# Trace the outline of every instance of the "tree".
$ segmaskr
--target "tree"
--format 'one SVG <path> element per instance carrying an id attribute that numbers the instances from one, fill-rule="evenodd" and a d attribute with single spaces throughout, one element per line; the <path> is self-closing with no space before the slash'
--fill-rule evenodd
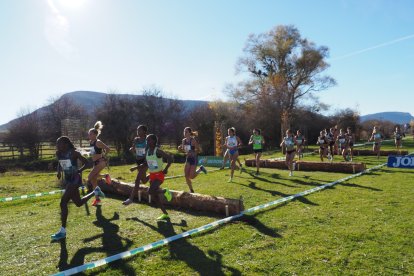
<path id="1" fill-rule="evenodd" d="M 298 104 L 313 93 L 324 90 L 336 84 L 335 80 L 329 76 L 321 75 L 329 66 L 325 60 L 328 55 L 328 48 L 324 46 L 319 47 L 309 40 L 302 38 L 297 28 L 291 25 L 281 25 L 276 27 L 267 33 L 256 35 L 250 35 L 244 49 L 244 56 L 239 59 L 238 66 L 239 72 L 246 71 L 251 78 L 249 80 L 242 82 L 236 87 L 232 89 L 232 95 L 241 102 L 254 102 L 258 104 L 271 103 L 278 112 L 281 124 L 281 135 L 283 135 L 286 129 L 291 127 L 293 112 Z"/>
<path id="2" fill-rule="evenodd" d="M 209 104 L 204 105 L 200 106 L 190 112 L 187 117 L 187 122 L 186 120 L 187 126 L 191 127 L 193 131 L 198 131 L 198 137 L 197 139 L 200 144 L 201 148 L 202 148 L 203 154 L 210 154 L 210 155 L 214 153 L 214 141 L 213 137 L 214 133 L 214 112 L 212 108 L 211 108 Z"/>
<path id="3" fill-rule="evenodd" d="M 360 125 L 360 115 L 355 111 L 349 108 L 344 109 L 338 111 L 332 116 L 331 123 L 332 126 L 337 125 L 338 129 L 342 129 L 346 132 L 347 127 L 350 127 L 352 131 L 356 136 L 356 139 L 359 140 L 359 135 L 361 126 Z"/>
<path id="4" fill-rule="evenodd" d="M 236 131 L 236 135 L 242 140 L 244 146 L 246 146 L 251 132 L 251 123 L 248 123 L 251 121 L 246 112 L 247 105 L 243 105 L 235 102 L 230 102 L 214 101 L 209 104 L 209 108 L 211 109 L 213 116 L 209 118 L 211 118 L 212 128 L 214 125 L 214 121 L 220 122 L 225 128 L 223 135 L 227 137 L 227 128 L 231 127 L 235 127 Z M 209 137 L 213 137 L 212 135 Z"/>
<path id="5" fill-rule="evenodd" d="M 361 135 L 361 139 L 366 138 L 368 139 L 371 136 L 372 130 L 374 126 L 388 139 L 393 137 L 393 133 L 395 129 L 396 124 L 390 121 L 384 120 L 368 120 L 361 123 L 361 133 L 363 133 L 363 135 Z"/>
<path id="6" fill-rule="evenodd" d="M 62 96 L 58 99 L 54 99 L 52 98 L 49 100 L 50 104 L 44 108 L 42 115 L 42 137 L 48 141 L 56 141 L 56 139 L 62 135 L 62 121 L 65 119 L 77 119 L 82 121 L 82 126 L 86 126 L 88 121 L 88 117 L 86 111 L 80 104 L 76 104 L 71 98 Z M 76 137 L 70 137 L 74 141 L 83 137 L 86 136 L 86 133 L 77 133 Z"/>
<path id="7" fill-rule="evenodd" d="M 97 120 L 101 120 L 105 126 L 101 136 L 106 140 L 114 143 L 118 156 L 122 153 L 125 157 L 129 155 L 129 149 L 136 134 L 136 129 L 139 124 L 147 125 L 149 132 L 158 135 L 165 142 L 178 141 L 182 134 L 183 124 L 182 105 L 178 100 L 164 98 L 161 91 L 156 89 L 142 91 L 142 96 L 136 97 L 129 95 L 109 94 L 101 107 L 95 112 Z"/>
<path id="8" fill-rule="evenodd" d="M 183 115 L 184 108 L 182 103 L 175 99 L 164 98 L 162 90 L 155 88 L 145 89 L 141 92 L 143 96 L 136 105 L 139 107 L 139 121 L 147 125 L 150 132 L 159 136 L 162 142 L 177 142 L 181 140 L 183 128 L 184 128 L 184 113 Z"/>
<path id="9" fill-rule="evenodd" d="M 24 158 L 24 149 L 29 149 L 29 157 L 32 159 L 37 159 L 39 156 L 39 150 L 41 142 L 40 121 L 37 112 L 22 112 L 22 115 L 13 122 L 8 130 L 10 130 L 6 136 L 6 143 L 17 148 L 20 153 L 20 158 Z"/>
<path id="10" fill-rule="evenodd" d="M 113 142 L 118 155 L 122 153 L 127 154 L 132 140 L 130 136 L 134 134 L 136 127 L 134 121 L 136 114 L 133 98 L 124 95 L 108 94 L 102 106 L 95 111 L 96 119 L 102 121 L 104 126 L 102 133 L 103 139 Z"/>
<path id="11" fill-rule="evenodd" d="M 331 125 L 330 118 L 319 113 L 312 107 L 308 108 L 304 108 L 296 109 L 294 113 L 292 126 L 291 127 L 293 132 L 300 130 L 307 140 L 307 145 L 314 145 L 316 142 L 321 130 L 326 128 Z"/>

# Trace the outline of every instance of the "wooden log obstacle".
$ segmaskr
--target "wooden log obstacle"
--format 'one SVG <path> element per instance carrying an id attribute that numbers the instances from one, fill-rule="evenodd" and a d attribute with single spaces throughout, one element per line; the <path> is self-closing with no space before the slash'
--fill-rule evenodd
<path id="1" fill-rule="evenodd" d="M 378 155 L 372 150 L 368 149 L 355 149 L 354 147 L 353 151 L 353 155 L 356 156 L 374 156 Z M 400 150 L 402 151 L 394 150 L 380 150 L 380 156 L 399 155 L 407 155 L 409 151 L 405 150 Z M 317 150 L 314 151 L 315 154 L 319 154 L 319 151 Z"/>
<path id="2" fill-rule="evenodd" d="M 408 151 L 404 150 L 399 151 L 395 150 L 380 150 L 380 156 L 397 155 L 407 155 L 408 153 Z M 374 156 L 378 155 L 371 150 L 354 149 L 353 152 L 354 154 L 352 155 L 357 156 Z"/>
<path id="3" fill-rule="evenodd" d="M 366 169 L 365 164 L 360 162 L 327 162 L 307 161 L 299 160 L 295 162 L 295 171 L 319 171 L 332 172 L 353 173 L 357 173 L 362 171 Z M 260 166 L 264 168 L 272 168 L 288 170 L 286 164 L 284 160 L 274 160 L 271 159 L 267 160 L 261 160 Z M 246 166 L 251 167 L 255 167 L 257 162 L 253 159 L 249 159 L 245 161 Z"/>
<path id="4" fill-rule="evenodd" d="M 199 211 L 206 211 L 228 216 L 239 214 L 244 208 L 243 201 L 240 199 L 232 199 L 201 194 L 170 190 L 173 196 L 170 202 L 166 201 L 162 196 L 163 203 L 166 205 Z M 122 182 L 115 179 L 113 179 L 110 185 L 106 184 L 104 180 L 100 180 L 98 183 L 103 192 L 129 197 L 135 184 Z M 140 185 L 138 193 L 133 197 L 140 201 L 151 203 L 151 199 L 148 191 L 150 186 Z"/>

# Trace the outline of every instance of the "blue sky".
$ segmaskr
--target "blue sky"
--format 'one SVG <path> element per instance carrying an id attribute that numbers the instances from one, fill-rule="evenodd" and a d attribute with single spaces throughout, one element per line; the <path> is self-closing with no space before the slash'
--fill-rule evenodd
<path id="1" fill-rule="evenodd" d="M 326 45 L 330 50 L 330 67 L 327 73 L 338 81 L 338 85 L 318 94 L 321 101 L 331 105 L 332 109 L 355 108 L 362 114 L 366 114 L 384 111 L 400 111 L 414 113 L 414 65 L 414 1 L 406 0 L 330 0 L 319 1 L 211 0 L 206 1 L 190 0 L 156 0 L 150 1 L 124 0 L 0 0 L 0 90 L 2 97 L 0 104 L 0 124 L 6 123 L 25 110 L 38 108 L 64 93 L 77 90 L 126 93 L 138 93 L 144 88 L 155 86 L 165 91 L 167 95 L 183 99 L 227 99 L 223 92 L 225 85 L 236 82 L 243 77 L 235 74 L 235 66 L 249 34 L 267 32 L 276 25 L 294 24 L 303 36 L 319 45 Z"/>

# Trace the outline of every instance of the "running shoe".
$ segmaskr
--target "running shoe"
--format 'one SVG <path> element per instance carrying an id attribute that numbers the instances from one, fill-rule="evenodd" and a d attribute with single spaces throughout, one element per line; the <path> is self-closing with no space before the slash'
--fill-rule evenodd
<path id="1" fill-rule="evenodd" d="M 168 220 L 170 218 L 168 214 L 163 214 L 156 219 L 158 220 Z"/>
<path id="2" fill-rule="evenodd" d="M 222 166 L 218 169 L 221 170 L 225 169 L 224 168 L 224 166 Z"/>
<path id="3" fill-rule="evenodd" d="M 166 196 L 167 201 L 171 201 L 172 199 L 172 195 L 169 189 L 167 187 L 164 194 L 165 198 Z"/>
<path id="4" fill-rule="evenodd" d="M 66 233 L 64 232 L 58 231 L 60 232 L 58 232 L 55 234 L 51 235 L 51 239 L 55 241 L 56 241 L 66 238 Z"/>
<path id="5" fill-rule="evenodd" d="M 231 176 L 227 182 L 231 183 L 233 179 L 232 178 Z"/>
<path id="6" fill-rule="evenodd" d="M 105 195 L 101 190 L 99 186 L 97 186 L 94 190 L 94 194 L 97 196 L 104 198 L 105 198 Z"/>
<path id="7" fill-rule="evenodd" d="M 132 203 L 134 202 L 132 200 L 128 198 L 128 199 L 122 202 L 123 205 L 127 205 L 126 206 L 131 204 Z"/>
<path id="8" fill-rule="evenodd" d="M 202 165 L 198 168 L 205 174 L 207 174 L 207 171 L 203 165 Z"/>
<path id="9" fill-rule="evenodd" d="M 293 176 L 293 172 L 291 171 L 289 174 L 290 177 Z"/>
<path id="10" fill-rule="evenodd" d="M 106 184 L 110 185 L 112 181 L 110 175 L 108 174 L 105 175 L 105 180 Z"/>

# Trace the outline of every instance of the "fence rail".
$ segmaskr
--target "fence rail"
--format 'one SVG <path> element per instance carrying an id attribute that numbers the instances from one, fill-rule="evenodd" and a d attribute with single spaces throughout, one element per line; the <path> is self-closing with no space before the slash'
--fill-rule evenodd
<path id="1" fill-rule="evenodd" d="M 29 148 L 25 147 L 18 147 L 1 143 L 0 146 L 0 160 L 5 159 L 18 159 L 32 157 L 32 153 L 30 152 Z M 42 159 L 51 157 L 55 155 L 56 148 L 53 144 L 48 142 L 44 142 L 44 143 L 39 144 L 38 149 L 36 150 L 38 158 Z"/>
<path id="2" fill-rule="evenodd" d="M 28 158 L 32 157 L 30 151 L 27 147 L 18 147 L 10 145 L 0 142 L 0 160 L 10 160 L 10 159 L 14 160 Z M 47 142 L 43 142 L 39 144 L 38 153 L 38 159 L 45 159 L 50 158 L 55 156 L 56 148 L 55 143 Z M 83 141 L 79 143 L 75 143 L 75 147 L 84 150 L 84 152 L 89 152 L 89 141 Z M 167 143 L 160 145 L 164 148 L 169 149 L 175 149 L 176 145 L 172 143 Z M 107 145 L 114 150 L 115 147 L 111 145 Z"/>

